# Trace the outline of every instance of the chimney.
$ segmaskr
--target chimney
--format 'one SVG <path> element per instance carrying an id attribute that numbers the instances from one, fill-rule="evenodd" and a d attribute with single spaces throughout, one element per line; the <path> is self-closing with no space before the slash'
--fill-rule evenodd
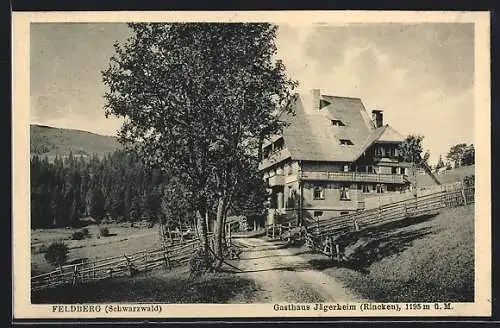
<path id="1" fill-rule="evenodd" d="M 311 90 L 312 98 L 312 111 L 314 112 L 318 112 L 320 109 L 320 89 L 313 89 Z"/>
<path id="2" fill-rule="evenodd" d="M 374 123 L 376 128 L 379 128 L 383 126 L 383 111 L 381 110 L 372 110 L 372 119 Z"/>

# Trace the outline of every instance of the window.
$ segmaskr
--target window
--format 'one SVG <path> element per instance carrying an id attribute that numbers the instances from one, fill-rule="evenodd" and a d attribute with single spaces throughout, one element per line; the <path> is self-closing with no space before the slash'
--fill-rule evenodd
<path id="1" fill-rule="evenodd" d="M 373 166 L 369 165 L 367 167 L 367 173 L 374 173 L 373 168 Z"/>
<path id="2" fill-rule="evenodd" d="M 349 187 L 345 186 L 342 186 L 340 190 L 340 200 L 349 200 Z"/>
<path id="3" fill-rule="evenodd" d="M 331 104 L 331 103 L 323 99 L 321 99 L 320 102 L 320 109 L 327 106 Z"/>
<path id="4" fill-rule="evenodd" d="M 375 156 L 381 157 L 383 155 L 382 152 L 382 147 L 376 147 L 375 150 Z"/>
<path id="5" fill-rule="evenodd" d="M 323 216 L 323 212 L 321 211 L 314 211 L 313 216 L 316 218 Z"/>
<path id="6" fill-rule="evenodd" d="M 364 184 L 362 187 L 363 194 L 364 193 L 369 193 L 370 191 L 369 185 L 368 184 Z"/>
<path id="7" fill-rule="evenodd" d="M 406 171 L 404 167 L 401 167 L 400 170 L 401 173 L 399 173 L 403 175 L 406 174 Z"/>
<path id="8" fill-rule="evenodd" d="M 349 172 L 349 165 L 344 165 L 343 168 L 344 173 L 345 172 Z"/>
<path id="9" fill-rule="evenodd" d="M 353 142 L 351 140 L 347 139 L 340 139 L 340 144 L 343 145 L 353 145 Z"/>
<path id="10" fill-rule="evenodd" d="M 384 190 L 383 185 L 379 184 L 377 184 L 376 187 L 376 192 L 379 193 L 384 193 Z"/>
<path id="11" fill-rule="evenodd" d="M 345 124 L 340 120 L 331 120 L 332 127 L 333 126 L 345 126 Z"/>
<path id="12" fill-rule="evenodd" d="M 392 167 L 391 170 L 392 174 L 397 174 L 397 167 Z"/>
<path id="13" fill-rule="evenodd" d="M 324 189 L 321 187 L 315 187 L 313 192 L 314 194 L 313 196 L 315 200 L 322 199 L 324 199 Z"/>
<path id="14" fill-rule="evenodd" d="M 394 185 L 388 185 L 387 187 L 387 191 L 390 192 L 395 192 L 396 190 L 396 186 Z"/>

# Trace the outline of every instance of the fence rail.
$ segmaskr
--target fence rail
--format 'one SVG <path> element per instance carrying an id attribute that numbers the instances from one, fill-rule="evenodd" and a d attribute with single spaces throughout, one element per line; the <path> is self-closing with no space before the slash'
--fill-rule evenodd
<path id="1" fill-rule="evenodd" d="M 57 270 L 31 277 L 31 289 L 35 291 L 47 288 L 65 285 L 74 285 L 94 281 L 125 276 L 133 276 L 139 272 L 143 272 L 162 267 L 166 269 L 174 268 L 188 263 L 190 259 L 198 247 L 200 243 L 199 239 L 193 239 L 176 245 L 144 250 L 138 252 L 92 261 L 63 266 Z M 209 234 L 209 242 L 213 245 L 213 234 Z"/>
<path id="2" fill-rule="evenodd" d="M 411 199 L 406 199 L 365 210 L 340 216 L 314 222 L 309 222 L 305 224 L 306 232 L 304 238 L 307 245 L 314 250 L 332 256 L 340 257 L 340 240 L 345 237 L 355 232 L 408 218 L 421 216 L 427 214 L 436 214 L 443 208 L 447 208 L 461 206 L 474 203 L 475 197 L 475 188 L 462 185 L 453 185 L 433 193 L 417 196 Z M 289 233 L 296 226 L 292 220 L 287 222 L 279 224 L 270 224 L 266 226 L 266 235 L 271 238 L 275 239 L 277 238 L 282 239 L 290 237 Z"/>
<path id="3" fill-rule="evenodd" d="M 475 187 L 463 187 L 461 188 L 449 189 L 408 200 L 401 201 L 385 205 L 375 208 L 320 221 L 316 225 L 312 225 L 307 228 L 307 233 L 305 239 L 307 245 L 314 250 L 336 258 L 340 260 L 342 255 L 340 250 L 343 237 L 348 236 L 354 232 L 358 232 L 381 225 L 399 221 L 406 218 L 417 217 L 428 214 L 436 214 L 443 208 L 456 207 L 474 203 L 475 197 Z"/>

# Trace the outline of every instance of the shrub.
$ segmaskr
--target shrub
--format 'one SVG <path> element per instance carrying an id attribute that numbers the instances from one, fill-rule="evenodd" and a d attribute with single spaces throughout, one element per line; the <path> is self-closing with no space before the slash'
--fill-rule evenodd
<path id="1" fill-rule="evenodd" d="M 51 244 L 50 244 L 47 249 L 45 254 L 45 258 L 50 264 L 61 267 L 64 263 L 65 264 L 68 258 L 69 249 L 68 249 L 67 245 L 62 242 L 55 242 Z"/>
<path id="2" fill-rule="evenodd" d="M 109 236 L 110 233 L 108 228 L 107 227 L 103 227 L 99 229 L 99 235 L 103 237 L 105 237 Z"/>
<path id="3" fill-rule="evenodd" d="M 73 232 L 72 237 L 71 239 L 76 240 L 81 240 L 85 238 L 85 234 L 81 231 L 80 230 L 78 231 Z"/>
<path id="4" fill-rule="evenodd" d="M 43 245 L 40 245 L 38 249 L 38 253 L 45 253 L 47 250 L 47 246 L 45 244 L 41 244 Z"/>
<path id="5" fill-rule="evenodd" d="M 88 228 L 84 228 L 80 230 L 83 234 L 84 236 L 88 236 L 89 235 L 89 231 Z"/>
<path id="6" fill-rule="evenodd" d="M 204 252 L 203 248 L 199 248 L 195 252 L 190 259 L 189 264 L 190 274 L 190 278 L 198 277 L 204 273 L 212 270 L 215 259 L 210 252 Z"/>
<path id="7" fill-rule="evenodd" d="M 473 187 L 475 183 L 475 176 L 474 174 L 463 177 L 463 181 L 464 187 Z"/>

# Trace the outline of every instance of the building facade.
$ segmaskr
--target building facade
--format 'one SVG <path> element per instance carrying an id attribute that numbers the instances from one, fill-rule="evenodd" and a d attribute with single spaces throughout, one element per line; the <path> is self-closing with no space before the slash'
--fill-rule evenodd
<path id="1" fill-rule="evenodd" d="M 273 223 L 277 214 L 296 213 L 305 220 L 319 220 L 345 214 L 364 209 L 364 200 L 368 197 L 376 197 L 382 194 L 399 193 L 409 186 L 408 176 L 412 168 L 412 164 L 399 161 L 398 146 L 405 139 L 387 124 L 384 124 L 382 110 L 375 110 L 369 115 L 360 99 L 323 95 L 316 89 L 309 94 L 299 94 L 294 104 L 296 114 L 287 118 L 289 124 L 284 128 L 283 133 L 272 137 L 263 144 L 263 158 L 259 166 L 266 180 L 270 197 L 269 202 L 268 223 Z"/>

